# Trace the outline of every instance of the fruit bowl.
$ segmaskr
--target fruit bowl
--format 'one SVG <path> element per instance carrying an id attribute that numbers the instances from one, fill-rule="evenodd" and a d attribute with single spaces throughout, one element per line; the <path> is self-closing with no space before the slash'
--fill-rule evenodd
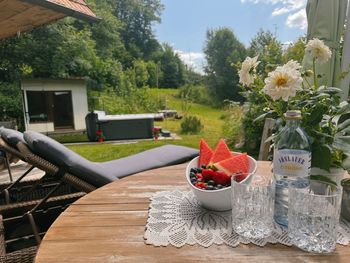
<path id="1" fill-rule="evenodd" d="M 196 157 L 190 161 L 186 168 L 186 178 L 189 185 L 192 191 L 199 202 L 201 206 L 207 209 L 215 211 L 225 211 L 231 209 L 231 187 L 228 187 L 216 190 L 209 190 L 201 189 L 196 187 L 191 183 L 190 176 L 190 172 L 191 168 L 198 168 L 198 161 L 199 157 Z M 251 182 L 253 175 L 256 171 L 257 167 L 257 163 L 255 159 L 248 155 L 249 167 L 249 173 L 247 177 L 239 183 L 248 184 Z M 232 152 L 234 154 L 238 153 Z"/>

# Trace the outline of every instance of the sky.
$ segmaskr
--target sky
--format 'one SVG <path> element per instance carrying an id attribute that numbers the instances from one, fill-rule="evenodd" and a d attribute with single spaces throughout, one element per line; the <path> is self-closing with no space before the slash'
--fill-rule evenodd
<path id="1" fill-rule="evenodd" d="M 307 23 L 306 18 L 305 7 L 307 0 L 160 0 L 164 6 L 162 14 L 162 23 L 155 26 L 155 35 L 160 42 L 170 44 L 179 55 L 182 60 L 198 72 L 203 72 L 202 68 L 205 62 L 203 51 L 206 39 L 206 31 L 209 29 L 215 29 L 221 27 L 227 27 L 232 29 L 238 39 L 248 48 L 250 41 L 260 29 L 269 30 L 276 35 L 277 39 L 284 43 L 290 43 L 306 33 Z"/>

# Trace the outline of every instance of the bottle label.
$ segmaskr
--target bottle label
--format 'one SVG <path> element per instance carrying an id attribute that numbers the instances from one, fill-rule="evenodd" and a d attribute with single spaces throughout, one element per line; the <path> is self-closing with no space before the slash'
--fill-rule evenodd
<path id="1" fill-rule="evenodd" d="M 311 163 L 311 152 L 303 150 L 281 149 L 283 150 L 275 150 L 274 153 L 273 164 L 273 168 L 274 174 L 285 176 L 298 177 L 307 177 L 310 175 Z"/>

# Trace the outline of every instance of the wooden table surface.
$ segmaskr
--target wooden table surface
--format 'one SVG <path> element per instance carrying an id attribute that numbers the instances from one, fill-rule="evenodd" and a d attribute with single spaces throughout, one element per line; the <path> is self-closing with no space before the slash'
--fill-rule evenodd
<path id="1" fill-rule="evenodd" d="M 207 248 L 196 245 L 192 246 L 188 245 L 178 248 L 172 246 L 162 247 L 155 247 L 144 243 L 143 236 L 148 215 L 149 199 L 156 191 L 179 189 L 179 190 L 189 190 L 185 178 L 185 164 L 172 166 L 144 172 L 116 181 L 94 191 L 72 204 L 55 222 L 49 230 L 40 245 L 35 263 L 69 262 L 80 263 L 101 262 L 105 263 L 120 262 L 202 262 L 206 261 L 215 262 L 299 262 L 350 262 L 350 247 L 337 245 L 335 253 L 325 255 L 321 255 L 304 252 L 297 248 L 270 244 L 264 247 L 252 245 L 240 245 L 234 248 L 223 245 L 213 245 Z M 258 162 L 258 173 L 271 174 L 270 162 Z"/>

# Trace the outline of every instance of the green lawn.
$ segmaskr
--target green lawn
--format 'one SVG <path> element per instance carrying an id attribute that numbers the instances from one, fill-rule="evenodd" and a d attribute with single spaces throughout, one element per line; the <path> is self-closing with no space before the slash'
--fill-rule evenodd
<path id="1" fill-rule="evenodd" d="M 180 134 L 180 126 L 181 120 L 167 119 L 162 122 L 156 122 L 155 125 L 160 126 L 164 129 L 170 130 L 173 133 L 177 133 L 183 140 L 151 141 L 141 141 L 136 143 L 126 144 L 116 144 L 104 143 L 92 145 L 68 145 L 69 148 L 90 160 L 99 162 L 111 160 L 137 153 L 144 150 L 149 149 L 166 144 L 171 144 L 182 145 L 197 148 L 200 138 L 204 138 L 212 148 L 214 147 L 218 140 L 223 136 L 222 133 L 224 121 L 221 119 L 225 112 L 220 109 L 216 109 L 208 106 L 197 104 L 192 104 L 187 114 L 191 115 L 195 115 L 201 119 L 204 128 L 200 134 L 196 135 L 188 135 Z M 181 115 L 182 101 L 174 96 L 179 92 L 175 89 L 151 89 L 150 91 L 153 96 L 160 96 L 165 98 L 167 102 L 167 107 L 171 109 L 176 109 Z M 74 140 L 74 138 L 67 136 L 58 140 L 68 142 Z M 77 137 L 80 142 L 85 138 Z"/>

